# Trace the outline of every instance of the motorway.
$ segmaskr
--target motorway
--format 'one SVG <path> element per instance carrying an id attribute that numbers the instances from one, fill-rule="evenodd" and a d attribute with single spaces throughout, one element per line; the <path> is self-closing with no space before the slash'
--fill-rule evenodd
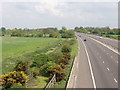
<path id="1" fill-rule="evenodd" d="M 118 88 L 118 54 L 116 53 L 112 50 L 99 43 L 93 39 L 90 38 L 90 36 L 85 34 L 76 33 L 77 38 L 78 40 L 79 46 L 78 50 L 79 49 L 77 60 L 77 64 L 75 69 L 76 73 L 75 72 L 74 88 Z M 108 39 L 112 42 L 107 41 L 107 43 L 108 43 L 114 46 L 112 47 L 118 48 L 117 41 L 117 40 L 112 39 Z M 102 39 L 103 39 L 103 42 L 105 42 L 105 38 L 104 40 L 103 38 L 99 39 L 102 41 Z M 85 38 L 88 41 L 84 41 Z M 91 36 L 92 38 L 93 38 L 93 36 Z M 95 37 L 94 35 L 94 39 Z M 114 45 L 113 43 L 114 41 Z"/>

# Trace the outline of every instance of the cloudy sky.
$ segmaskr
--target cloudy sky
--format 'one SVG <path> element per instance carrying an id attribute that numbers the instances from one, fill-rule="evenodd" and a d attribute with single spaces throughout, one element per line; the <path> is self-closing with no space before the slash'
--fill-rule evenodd
<path id="1" fill-rule="evenodd" d="M 4 26 L 7 28 L 36 28 L 51 27 L 55 27 L 60 28 L 63 26 L 65 26 L 70 29 L 71 28 L 73 28 L 77 26 L 88 26 L 99 27 L 110 26 L 111 28 L 118 27 L 118 3 L 116 2 L 3 2 L 2 5 L 2 26 Z"/>

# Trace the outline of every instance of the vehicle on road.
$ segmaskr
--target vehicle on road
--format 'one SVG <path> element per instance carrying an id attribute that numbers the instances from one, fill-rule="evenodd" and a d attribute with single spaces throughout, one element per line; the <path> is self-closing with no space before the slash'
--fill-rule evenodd
<path id="1" fill-rule="evenodd" d="M 85 38 L 84 41 L 87 41 Z"/>

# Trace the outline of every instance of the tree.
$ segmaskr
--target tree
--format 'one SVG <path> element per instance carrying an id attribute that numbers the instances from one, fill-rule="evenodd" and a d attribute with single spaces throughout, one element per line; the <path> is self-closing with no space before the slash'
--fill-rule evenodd
<path id="1" fill-rule="evenodd" d="M 74 36 L 74 31 L 72 30 L 67 30 L 69 31 L 64 31 L 66 32 L 61 35 L 63 39 L 64 38 L 73 38 Z"/>
<path id="2" fill-rule="evenodd" d="M 71 48 L 69 44 L 65 44 L 62 48 L 61 52 L 62 51 L 64 53 L 70 53 L 71 52 Z"/>
<path id="3" fill-rule="evenodd" d="M 62 26 L 62 30 L 66 30 L 68 29 L 64 26 Z"/>
<path id="4" fill-rule="evenodd" d="M 5 27 L 1 27 L 2 35 L 4 36 L 6 29 Z"/>
<path id="5" fill-rule="evenodd" d="M 57 32 L 53 31 L 50 31 L 50 33 L 49 37 L 57 37 L 58 36 Z"/>

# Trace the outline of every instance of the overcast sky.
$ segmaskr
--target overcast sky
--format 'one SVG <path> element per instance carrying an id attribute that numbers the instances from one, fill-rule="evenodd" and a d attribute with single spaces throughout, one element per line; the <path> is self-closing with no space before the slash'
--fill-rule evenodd
<path id="1" fill-rule="evenodd" d="M 38 28 L 51 27 L 55 27 L 60 28 L 63 26 L 65 26 L 70 29 L 71 28 L 73 28 L 77 26 L 87 26 L 92 27 L 90 26 L 97 27 L 101 27 L 108 26 L 112 28 L 117 27 L 118 27 L 118 3 L 116 2 L 6 2 L 2 3 L 2 26 L 4 26 L 7 28 Z"/>

